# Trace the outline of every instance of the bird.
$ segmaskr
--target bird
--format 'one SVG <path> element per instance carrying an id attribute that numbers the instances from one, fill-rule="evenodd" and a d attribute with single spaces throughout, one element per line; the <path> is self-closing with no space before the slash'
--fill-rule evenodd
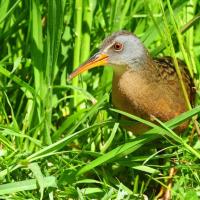
<path id="1" fill-rule="evenodd" d="M 152 58 L 147 49 L 137 36 L 130 32 L 124 30 L 116 32 L 104 39 L 104 40 L 98 52 L 81 65 L 74 71 L 70 74 L 69 78 L 72 79 L 85 71 L 95 67 L 107 65 L 113 67 L 112 94 L 112 104 L 118 109 L 137 116 L 146 120 L 151 121 L 153 116 L 164 122 L 165 122 L 175 117 L 188 110 L 188 106 L 185 100 L 181 85 L 176 71 L 172 57 L 169 56 L 157 58 Z M 195 94 L 193 81 L 184 62 L 178 59 L 178 63 L 186 91 L 191 104 L 194 102 L 194 96 Z M 131 126 L 125 128 L 132 131 L 136 135 L 144 133 L 150 128 L 140 122 Z M 183 132 L 188 126 L 188 121 L 181 124 L 176 128 L 177 132 Z"/>

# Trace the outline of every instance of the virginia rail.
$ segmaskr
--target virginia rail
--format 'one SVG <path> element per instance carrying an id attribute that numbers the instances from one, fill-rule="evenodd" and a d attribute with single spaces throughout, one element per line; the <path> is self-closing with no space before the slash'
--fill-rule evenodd
<path id="1" fill-rule="evenodd" d="M 139 39 L 131 33 L 126 31 L 121 31 L 113 34 L 104 40 L 99 52 L 93 56 L 78 68 L 70 75 L 70 79 L 87 70 L 98 66 L 109 65 L 113 67 L 112 96 L 112 101 L 115 107 L 121 110 L 135 115 L 147 120 L 151 120 L 151 116 L 154 116 L 164 122 L 169 120 L 186 111 L 187 111 L 187 106 L 177 74 L 171 57 L 166 57 L 153 59 L 149 54 L 147 50 Z M 186 67 L 183 62 L 179 60 L 179 65 L 180 69 L 188 96 L 192 103 L 194 95 L 193 86 L 193 82 L 187 71 Z M 140 123 L 128 128 L 135 134 L 138 134 L 143 132 L 148 128 L 144 125 Z M 180 132 L 183 131 L 188 126 L 188 122 L 185 122 L 176 129 Z"/>

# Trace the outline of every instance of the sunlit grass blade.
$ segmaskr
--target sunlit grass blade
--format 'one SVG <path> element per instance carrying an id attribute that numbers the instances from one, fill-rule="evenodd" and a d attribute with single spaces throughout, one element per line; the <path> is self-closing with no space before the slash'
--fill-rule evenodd
<path id="1" fill-rule="evenodd" d="M 40 193 L 41 195 L 40 199 L 42 200 L 43 199 L 45 184 L 46 186 L 45 180 L 42 173 L 40 168 L 38 164 L 36 163 L 32 163 L 28 165 L 29 168 L 33 173 L 37 181 L 40 188 Z"/>
<path id="2" fill-rule="evenodd" d="M 34 190 L 38 188 L 36 179 L 32 179 L 28 180 L 22 181 L 11 183 L 0 185 L 0 195 L 9 194 L 16 192 L 31 190 Z M 44 181 L 45 185 L 44 186 L 45 188 L 52 187 L 56 187 L 55 177 L 51 176 L 47 177 L 44 177 Z"/>
<path id="3" fill-rule="evenodd" d="M 73 54 L 73 68 L 71 69 L 75 70 L 80 64 L 81 46 L 82 28 L 82 12 L 83 6 L 82 8 L 83 1 L 81 0 L 75 0 L 75 10 L 74 15 L 75 33 L 74 51 Z M 73 104 L 72 105 L 76 107 L 78 103 L 77 91 L 73 91 L 74 98 L 72 100 Z M 72 85 L 76 87 L 78 86 L 78 77 L 77 77 L 72 80 Z"/>
<path id="4" fill-rule="evenodd" d="M 169 44 L 169 52 L 171 52 L 171 56 L 173 57 L 174 64 L 178 77 L 180 81 L 181 87 L 183 91 L 184 97 L 188 107 L 188 109 L 191 109 L 191 105 L 189 99 L 184 82 L 183 83 L 183 78 L 181 72 L 179 68 L 178 61 L 176 57 L 176 55 L 173 43 L 170 32 L 169 25 L 168 25 L 163 6 L 163 2 L 160 0 L 161 12 L 162 10 L 164 24 L 167 36 L 166 37 L 167 40 Z M 177 29 L 173 15 L 171 7 L 168 9 L 170 10 L 170 14 L 172 21 L 172 22 L 174 25 L 175 30 L 177 34 L 177 37 L 180 38 L 180 34 Z M 169 0 L 168 2 L 168 6 L 170 6 L 169 4 Z"/>

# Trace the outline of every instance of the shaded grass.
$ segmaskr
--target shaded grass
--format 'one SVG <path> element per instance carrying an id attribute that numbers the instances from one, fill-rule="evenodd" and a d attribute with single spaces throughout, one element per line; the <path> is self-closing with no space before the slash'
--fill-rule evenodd
<path id="1" fill-rule="evenodd" d="M 84 74 L 72 82 L 67 81 L 68 74 L 90 55 L 96 51 L 104 37 L 114 31 L 125 29 L 133 32 L 140 37 L 153 56 L 171 55 L 174 59 L 178 57 L 185 61 L 194 80 L 197 90 L 196 105 L 199 101 L 199 75 L 200 39 L 198 35 L 200 30 L 198 12 L 200 5 L 198 1 L 151 1 L 131 1 L 113 0 L 109 1 L 81 0 L 59 0 L 46 3 L 38 0 L 28 1 L 16 1 L 14 5 L 10 0 L 0 1 L 0 90 L 0 146 L 0 199 L 65 199 L 69 198 L 84 199 L 142 199 L 145 195 L 152 200 L 156 195 L 160 186 L 167 184 L 169 167 L 174 166 L 178 169 L 172 190 L 173 199 L 198 199 L 200 195 L 199 161 L 200 155 L 199 151 L 200 147 L 199 137 L 192 123 L 187 131 L 182 135 L 178 136 L 171 130 L 183 121 L 191 118 L 199 113 L 199 105 L 164 124 L 157 119 L 159 126 L 152 123 L 120 111 L 113 109 L 109 101 L 112 73 L 110 68 L 98 68 Z M 126 115 L 135 120 L 148 124 L 152 129 L 144 135 L 137 137 L 119 127 L 125 122 L 118 120 L 118 113 Z"/>

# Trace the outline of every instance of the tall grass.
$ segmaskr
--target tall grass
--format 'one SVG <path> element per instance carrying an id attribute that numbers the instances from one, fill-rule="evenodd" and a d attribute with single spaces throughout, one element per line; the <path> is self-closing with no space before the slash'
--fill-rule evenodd
<path id="1" fill-rule="evenodd" d="M 168 179 L 168 172 L 171 166 L 175 166 L 177 172 L 173 180 L 172 199 L 200 199 L 200 186 L 199 168 L 200 151 L 199 134 L 192 123 L 186 132 L 182 135 L 177 135 L 171 130 L 183 121 L 199 114 L 200 109 L 199 104 L 200 47 L 199 0 L 177 0 L 173 1 L 155 0 L 134 1 L 126 0 L 58 0 L 45 2 L 39 0 L 21 1 L 1 0 L 0 5 L 0 182 L 0 199 L 132 199 L 155 198 L 161 186 L 166 187 Z M 153 57 L 167 55 L 184 60 L 193 79 L 197 90 L 196 103 L 189 111 L 165 123 L 157 121 L 157 125 L 112 108 L 109 98 L 111 90 L 112 70 L 108 67 L 95 69 L 85 73 L 71 82 L 67 80 L 69 74 L 92 54 L 96 52 L 102 41 L 106 36 L 121 29 L 125 29 L 135 33 L 144 43 Z M 135 120 L 148 124 L 152 129 L 142 136 L 136 137 L 119 126 L 123 121 L 118 120 L 118 113 L 126 115 Z"/>

